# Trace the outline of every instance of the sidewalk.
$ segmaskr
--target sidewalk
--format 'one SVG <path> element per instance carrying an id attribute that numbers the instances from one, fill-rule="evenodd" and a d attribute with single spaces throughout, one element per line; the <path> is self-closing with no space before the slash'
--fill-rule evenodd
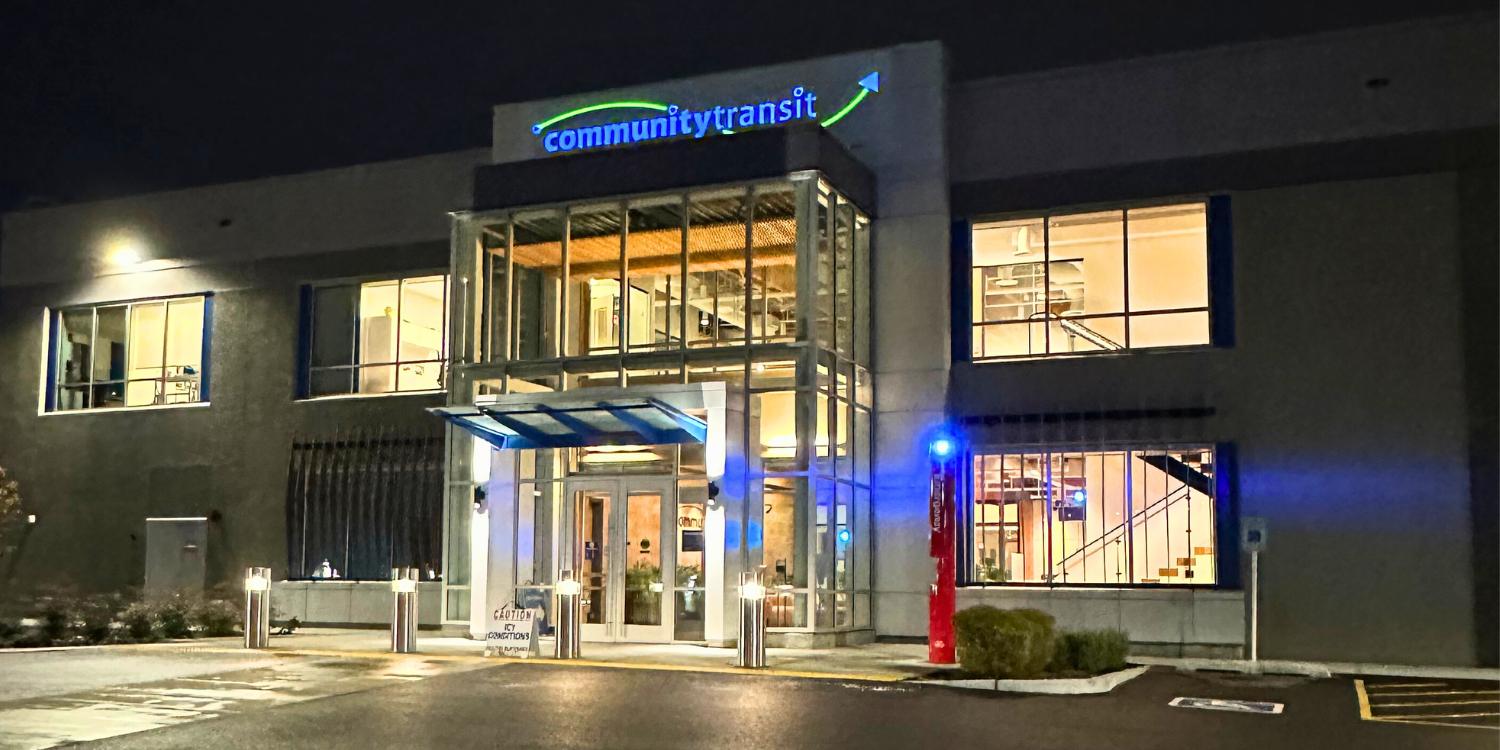
<path id="1" fill-rule="evenodd" d="M 895 681 L 921 676 L 944 667 L 927 663 L 925 645 L 882 643 L 829 649 L 767 649 L 768 669 L 753 672 L 789 676 Z M 564 663 L 584 666 L 726 672 L 751 672 L 734 666 L 735 650 L 684 644 L 644 644 L 583 642 L 581 650 L 582 658 Z M 305 628 L 290 636 L 272 636 L 270 653 L 378 658 L 392 657 L 387 630 Z M 461 637 L 418 634 L 417 648 L 420 655 L 449 659 L 492 659 L 509 663 L 527 661 L 562 665 L 551 657 L 552 639 L 541 639 L 541 656 L 530 660 L 483 657 L 484 643 Z M 196 650 L 220 650 L 236 648 L 238 641 L 229 639 L 205 639 L 191 643 L 163 644 L 152 648 L 176 648 Z"/>

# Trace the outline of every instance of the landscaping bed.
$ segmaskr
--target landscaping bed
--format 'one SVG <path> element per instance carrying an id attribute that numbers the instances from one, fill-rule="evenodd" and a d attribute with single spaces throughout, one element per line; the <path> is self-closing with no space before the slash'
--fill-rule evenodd
<path id="1" fill-rule="evenodd" d="M 157 642 L 161 640 L 239 635 L 239 606 L 225 597 L 199 594 L 173 594 L 150 597 L 115 594 L 78 594 L 64 589 L 36 595 L 25 605 L 13 605 L 0 612 L 0 648 L 40 648 Z"/>
<path id="2" fill-rule="evenodd" d="M 1057 631 L 1052 615 L 1033 609 L 1005 610 L 983 605 L 963 610 L 955 616 L 956 649 L 961 668 L 933 673 L 920 682 L 963 688 L 1032 693 L 1065 694 L 1105 693 L 1146 671 L 1147 667 L 1128 667 L 1126 663 L 1129 641 L 1125 632 L 1113 629 Z"/>

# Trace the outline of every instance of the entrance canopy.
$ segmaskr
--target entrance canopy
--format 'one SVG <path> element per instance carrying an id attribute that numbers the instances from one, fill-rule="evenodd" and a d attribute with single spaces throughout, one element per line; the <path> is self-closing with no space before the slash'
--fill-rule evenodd
<path id="1" fill-rule="evenodd" d="M 646 388 L 632 389 L 601 389 L 596 392 L 514 394 L 472 404 L 436 407 L 429 410 L 497 448 L 510 449 L 559 448 L 616 445 L 649 445 L 706 442 L 709 436 L 706 419 L 691 414 L 668 401 L 681 401 L 666 394 L 653 394 Z"/>

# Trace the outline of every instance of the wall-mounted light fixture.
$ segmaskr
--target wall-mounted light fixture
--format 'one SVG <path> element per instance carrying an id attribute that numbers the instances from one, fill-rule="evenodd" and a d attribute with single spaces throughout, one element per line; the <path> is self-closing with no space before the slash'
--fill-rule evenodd
<path id="1" fill-rule="evenodd" d="M 102 242 L 102 252 L 105 264 L 114 270 L 125 270 L 133 268 L 147 259 L 148 255 L 146 243 L 138 233 L 128 230 L 115 230 L 106 234 Z"/>

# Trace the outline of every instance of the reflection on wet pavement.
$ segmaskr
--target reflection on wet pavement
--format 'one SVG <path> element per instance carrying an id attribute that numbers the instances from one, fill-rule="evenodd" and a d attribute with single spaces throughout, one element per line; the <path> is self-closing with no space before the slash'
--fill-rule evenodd
<path id="1" fill-rule="evenodd" d="M 356 660 L 287 658 L 270 666 L 113 687 L 61 695 L 0 703 L 0 748 L 45 748 L 71 742 L 93 740 L 331 696 L 352 693 L 433 676 L 491 666 L 483 663 L 433 660 L 415 656 L 410 658 Z"/>

